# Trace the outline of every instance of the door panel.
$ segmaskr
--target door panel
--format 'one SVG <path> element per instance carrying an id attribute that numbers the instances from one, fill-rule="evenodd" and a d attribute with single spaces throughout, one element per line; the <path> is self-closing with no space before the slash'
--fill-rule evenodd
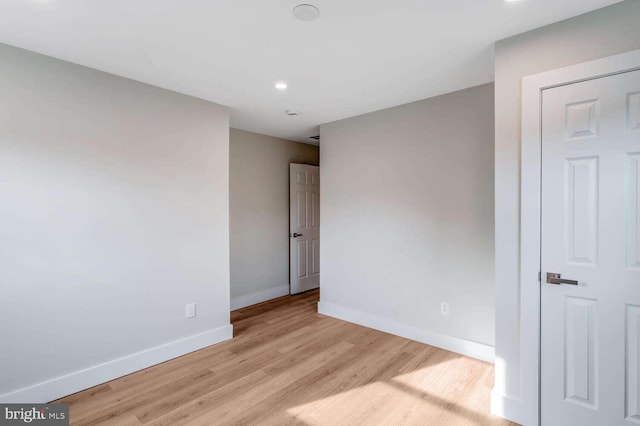
<path id="1" fill-rule="evenodd" d="M 297 215 L 296 213 L 297 220 L 296 227 L 299 229 L 307 229 L 307 194 L 306 190 L 300 190 L 298 189 L 296 193 L 297 205 Z M 305 186 L 307 185 L 301 184 Z"/>
<path id="2" fill-rule="evenodd" d="M 626 177 L 627 195 L 626 206 L 627 218 L 626 222 L 627 226 L 627 264 L 629 268 L 636 269 L 640 269 L 640 153 L 633 153 L 628 155 L 627 160 L 627 172 Z"/>
<path id="3" fill-rule="evenodd" d="M 631 131 L 640 131 L 640 92 L 633 93 L 629 93 L 627 99 L 627 117 L 628 129 Z"/>
<path id="4" fill-rule="evenodd" d="M 297 278 L 304 278 L 308 276 L 307 271 L 308 256 L 307 255 L 307 241 L 296 241 L 297 245 L 297 255 L 298 259 L 297 266 L 297 275 L 296 273 Z"/>
<path id="5" fill-rule="evenodd" d="M 574 425 L 587 426 L 640 424 L 638 392 L 639 388 L 638 372 L 640 284 L 639 242 L 640 130 L 640 70 L 544 90 L 542 108 L 541 312 L 541 419 L 543 425 Z M 576 280 L 578 285 L 546 283 L 548 272 L 561 274 L 561 279 Z"/>
<path id="6" fill-rule="evenodd" d="M 566 174 L 566 205 L 567 211 L 565 216 L 567 220 L 566 229 L 569 234 L 567 240 L 567 260 L 571 262 L 596 265 L 597 261 L 598 195 L 598 157 L 593 157 L 567 159 L 565 164 Z"/>
<path id="7" fill-rule="evenodd" d="M 294 294 L 313 289 L 319 287 L 319 242 L 320 218 L 319 167 L 301 164 L 290 164 L 290 293 Z"/>
<path id="8" fill-rule="evenodd" d="M 315 239 L 313 240 L 312 241 L 312 272 L 310 272 L 314 275 L 318 275 L 320 271 L 320 241 L 319 239 Z"/>
<path id="9" fill-rule="evenodd" d="M 320 208 L 319 193 L 313 192 L 309 195 L 311 195 L 311 207 L 312 211 L 311 220 L 311 226 L 314 228 L 319 228 L 320 220 Z"/>
<path id="10" fill-rule="evenodd" d="M 565 375 L 566 391 L 565 398 L 570 401 L 591 406 L 596 406 L 597 390 L 595 385 L 597 381 L 596 346 L 596 301 L 571 297 L 566 297 L 565 320 L 566 327 L 565 338 Z"/>
<path id="11" fill-rule="evenodd" d="M 627 385 L 626 394 L 626 413 L 627 417 L 640 423 L 640 306 L 627 305 L 626 316 L 626 347 L 627 351 L 626 358 L 627 360 L 625 377 Z"/>

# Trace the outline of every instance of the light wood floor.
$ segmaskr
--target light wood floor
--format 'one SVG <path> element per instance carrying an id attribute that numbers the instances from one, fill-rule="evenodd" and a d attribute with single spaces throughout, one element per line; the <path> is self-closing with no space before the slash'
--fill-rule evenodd
<path id="1" fill-rule="evenodd" d="M 313 291 L 298 296 L 288 297 L 232 312 L 235 339 L 181 357 L 64 398 L 55 402 L 69 402 L 72 425 L 250 425 L 507 425 L 511 423 L 489 415 L 489 396 L 493 378 L 493 365 L 412 341 L 320 315 L 317 311 L 318 291 Z"/>

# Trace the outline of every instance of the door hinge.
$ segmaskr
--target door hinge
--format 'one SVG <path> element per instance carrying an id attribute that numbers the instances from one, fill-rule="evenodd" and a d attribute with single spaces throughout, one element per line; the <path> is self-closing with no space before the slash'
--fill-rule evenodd
<path id="1" fill-rule="evenodd" d="M 541 282 L 541 271 L 539 271 L 538 274 L 538 281 Z"/>

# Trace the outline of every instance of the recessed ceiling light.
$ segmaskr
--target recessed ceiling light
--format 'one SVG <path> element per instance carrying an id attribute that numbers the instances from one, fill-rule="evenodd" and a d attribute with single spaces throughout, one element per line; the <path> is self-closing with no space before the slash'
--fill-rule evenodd
<path id="1" fill-rule="evenodd" d="M 279 90 L 286 90 L 288 86 L 286 82 L 280 81 L 279 81 L 274 84 L 274 87 Z"/>
<path id="2" fill-rule="evenodd" d="M 300 110 L 294 109 L 288 109 L 286 112 L 287 115 L 292 116 L 298 116 L 302 115 L 302 112 Z"/>
<path id="3" fill-rule="evenodd" d="M 311 21 L 317 19 L 319 15 L 319 9 L 313 5 L 309 4 L 301 4 L 293 8 L 293 15 L 300 20 L 305 21 Z"/>

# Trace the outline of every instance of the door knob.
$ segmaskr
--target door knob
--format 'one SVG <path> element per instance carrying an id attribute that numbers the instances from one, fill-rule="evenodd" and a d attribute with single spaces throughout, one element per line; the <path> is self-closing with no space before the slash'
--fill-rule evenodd
<path id="1" fill-rule="evenodd" d="M 559 285 L 562 284 L 574 285 L 578 286 L 578 281 L 565 279 L 561 279 L 561 274 L 557 273 L 547 273 L 547 283 Z"/>
<path id="2" fill-rule="evenodd" d="M 295 233 L 294 234 L 293 232 L 292 237 L 294 237 L 294 238 L 303 236 L 303 234 Z"/>

